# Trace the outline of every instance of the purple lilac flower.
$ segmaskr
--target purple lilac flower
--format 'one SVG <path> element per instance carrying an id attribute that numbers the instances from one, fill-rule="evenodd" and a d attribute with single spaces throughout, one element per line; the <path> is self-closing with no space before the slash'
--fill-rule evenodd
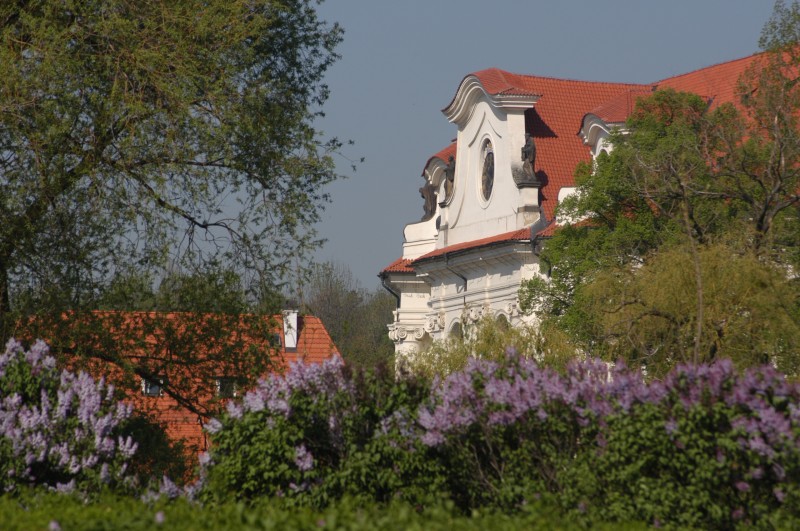
<path id="1" fill-rule="evenodd" d="M 61 494 L 68 494 L 74 492 L 75 488 L 75 480 L 73 479 L 69 482 L 64 484 L 60 483 L 56 483 L 56 491 Z"/>
<path id="2" fill-rule="evenodd" d="M 157 525 L 161 525 L 163 524 L 165 520 L 165 516 L 163 511 L 158 511 L 154 516 L 154 520 Z"/>
<path id="3" fill-rule="evenodd" d="M 676 420 L 674 419 L 669 419 L 665 424 L 665 428 L 667 433 L 671 435 L 678 431 L 678 424 Z"/>
<path id="4" fill-rule="evenodd" d="M 263 394 L 259 390 L 255 390 L 246 393 L 244 397 L 244 403 L 245 411 L 257 412 L 263 410 L 265 406 Z"/>
<path id="5" fill-rule="evenodd" d="M 136 453 L 136 449 L 138 445 L 131 437 L 129 434 L 124 440 L 121 436 L 117 438 L 117 447 L 120 453 L 126 458 L 132 457 Z"/>
<path id="6" fill-rule="evenodd" d="M 169 499 L 175 499 L 181 495 L 181 489 L 165 475 L 162 478 L 161 482 L 159 486 L 159 495 L 165 496 Z"/>
<path id="7" fill-rule="evenodd" d="M 100 478 L 106 477 L 109 464 L 115 461 L 122 464 L 122 470 L 136 445 L 130 440 L 126 441 L 119 452 L 115 452 L 113 440 L 109 448 L 107 435 L 121 422 L 129 417 L 132 410 L 129 405 L 121 405 L 113 399 L 113 389 L 102 380 L 95 381 L 86 373 L 75 374 L 65 370 L 60 372 L 55 372 L 55 360 L 50 356 L 46 344 L 40 341 L 35 343 L 30 350 L 24 351 L 18 342 L 10 341 L 5 352 L 0 355 L 0 365 L 5 370 L 11 364 L 27 372 L 40 388 L 39 396 L 24 403 L 20 394 L 12 388 L 7 396 L 0 397 L 0 436 L 9 440 L 13 458 L 17 460 L 9 469 L 9 476 L 16 482 L 41 482 L 48 476 L 67 477 L 63 481 L 48 486 L 60 491 L 72 490 L 78 477 L 86 471 L 100 467 Z M 34 478 L 31 469 L 41 470 L 43 466 L 55 473 L 44 472 L 41 478 Z M 5 490 L 13 490 L 14 484 L 7 485 Z M 70 419 L 77 418 L 77 428 Z"/>
<path id="8" fill-rule="evenodd" d="M 234 401 L 227 402 L 226 408 L 229 416 L 234 419 L 240 419 L 243 413 L 243 409 L 241 405 Z"/>
<path id="9" fill-rule="evenodd" d="M 300 444 L 302 445 L 295 447 L 295 457 L 294 461 L 299 470 L 304 471 L 310 471 L 313 467 L 313 455 L 306 448 L 304 444 Z"/>
<path id="10" fill-rule="evenodd" d="M 214 418 L 211 418 L 206 425 L 206 429 L 213 434 L 219 432 L 223 427 L 220 421 Z"/>

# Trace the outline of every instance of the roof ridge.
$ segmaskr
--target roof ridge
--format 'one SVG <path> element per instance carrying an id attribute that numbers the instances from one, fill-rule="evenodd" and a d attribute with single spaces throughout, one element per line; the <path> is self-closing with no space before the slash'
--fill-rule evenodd
<path id="1" fill-rule="evenodd" d="M 703 71 L 739 62 L 752 60 L 755 57 L 764 55 L 767 52 L 757 52 L 752 54 L 734 59 L 729 60 L 698 68 L 691 71 L 664 78 L 649 84 L 652 85 L 659 85 L 665 82 L 696 74 Z"/>
<path id="2" fill-rule="evenodd" d="M 502 76 L 505 83 L 510 83 L 505 75 L 534 79 L 558 81 L 582 83 L 619 86 L 640 87 L 648 87 L 653 85 L 653 83 L 638 83 L 626 82 L 604 81 L 591 80 L 568 78 L 530 74 L 526 74 L 518 73 L 496 67 L 491 67 L 475 71 L 469 74 L 478 78 L 480 73 L 497 72 Z"/>

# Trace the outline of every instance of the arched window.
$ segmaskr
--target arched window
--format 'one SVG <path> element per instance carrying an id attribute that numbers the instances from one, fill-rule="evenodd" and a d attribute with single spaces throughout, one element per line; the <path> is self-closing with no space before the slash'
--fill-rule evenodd
<path id="1" fill-rule="evenodd" d="M 496 324 L 498 329 L 502 331 L 506 331 L 510 328 L 510 324 L 507 318 L 504 314 L 500 313 L 496 318 Z"/>
<path id="2" fill-rule="evenodd" d="M 451 337 L 459 339 L 463 339 L 463 331 L 460 322 L 456 322 L 451 325 L 449 335 Z"/>

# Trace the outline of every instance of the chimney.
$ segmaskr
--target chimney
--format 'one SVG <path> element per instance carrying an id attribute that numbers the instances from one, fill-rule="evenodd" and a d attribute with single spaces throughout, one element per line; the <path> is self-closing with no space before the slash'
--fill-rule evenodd
<path id="1" fill-rule="evenodd" d="M 284 342 L 284 347 L 286 351 L 296 351 L 298 340 L 298 310 L 282 310 L 283 320 Z"/>

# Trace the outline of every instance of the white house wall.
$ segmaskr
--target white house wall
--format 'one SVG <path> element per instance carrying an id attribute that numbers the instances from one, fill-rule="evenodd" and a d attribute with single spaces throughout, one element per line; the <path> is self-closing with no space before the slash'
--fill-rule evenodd
<path id="1" fill-rule="evenodd" d="M 436 247 L 441 248 L 456 244 L 475 240 L 521 228 L 538 220 L 519 216 L 522 191 L 517 188 L 512 176 L 512 168 L 522 167 L 520 153 L 524 143 L 525 123 L 523 110 L 499 109 L 485 95 L 475 105 L 474 111 L 467 122 L 459 126 L 457 137 L 457 148 L 454 197 L 450 204 L 442 210 L 441 228 Z M 494 181 L 492 193 L 488 201 L 484 200 L 481 190 L 481 182 L 483 166 L 482 147 L 486 139 L 492 142 L 495 160 Z M 538 203 L 538 195 L 533 199 Z"/>
<path id="2" fill-rule="evenodd" d="M 539 266 L 530 241 L 509 241 L 452 256 L 446 255 L 425 260 L 424 255 L 432 251 L 529 227 L 540 220 L 538 188 L 518 188 L 511 172 L 522 171 L 521 151 L 525 141 L 525 110 L 534 102 L 497 102 L 469 80 L 463 84 L 449 118 L 457 127 L 457 145 L 452 197 L 448 200 L 444 197 L 444 161 L 435 158 L 430 161 L 423 175 L 426 181 L 439 189 L 436 211 L 430 220 L 405 225 L 404 233 L 403 258 L 409 260 L 423 259 L 413 265 L 414 273 L 407 272 L 387 275 L 385 279 L 393 291 L 399 295 L 399 305 L 388 332 L 396 346 L 396 353 L 401 356 L 426 347 L 431 341 L 445 339 L 456 324 L 464 328 L 487 316 L 497 318 L 502 315 L 513 325 L 531 320 L 518 311 L 518 292 L 522 282 L 539 273 Z M 483 157 L 482 149 L 486 140 L 491 142 L 494 155 L 494 175 L 492 191 L 487 201 L 482 195 Z"/>

